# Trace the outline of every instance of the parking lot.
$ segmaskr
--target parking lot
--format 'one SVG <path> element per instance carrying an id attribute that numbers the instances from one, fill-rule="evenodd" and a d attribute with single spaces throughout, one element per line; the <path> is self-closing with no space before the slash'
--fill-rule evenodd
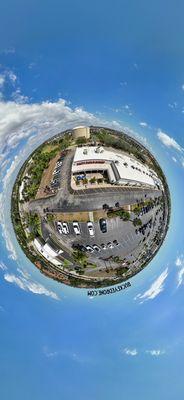
<path id="1" fill-rule="evenodd" d="M 42 230 L 46 231 L 44 235 L 48 237 L 51 232 L 55 235 L 63 248 L 71 254 L 73 251 L 73 245 L 87 246 L 88 245 L 92 247 L 95 245 L 99 246 L 100 251 L 95 250 L 91 253 L 87 252 L 90 261 L 96 263 L 98 258 L 98 268 L 105 268 L 108 266 L 117 266 L 115 262 L 113 261 L 114 257 L 119 257 L 122 261 L 125 260 L 131 262 L 131 269 L 140 264 L 139 257 L 144 253 L 145 249 L 152 241 L 158 228 L 162 214 L 161 209 L 158 213 L 159 205 L 153 209 L 151 209 L 141 217 L 143 227 L 145 226 L 143 232 L 133 225 L 132 221 L 125 222 L 118 217 L 109 219 L 107 221 L 107 232 L 103 234 L 100 228 L 99 222 L 93 222 L 94 230 L 94 236 L 90 236 L 88 228 L 86 223 L 82 222 L 79 223 L 80 231 L 81 235 L 75 235 L 72 222 L 68 223 L 69 234 L 58 233 L 57 222 L 54 226 L 50 226 L 48 231 L 48 223 L 43 223 Z M 110 242 L 114 248 L 110 248 L 106 245 Z M 118 245 L 113 243 L 114 239 L 117 241 Z M 106 248 L 102 249 L 102 243 Z M 150 220 L 153 222 L 150 224 Z"/>

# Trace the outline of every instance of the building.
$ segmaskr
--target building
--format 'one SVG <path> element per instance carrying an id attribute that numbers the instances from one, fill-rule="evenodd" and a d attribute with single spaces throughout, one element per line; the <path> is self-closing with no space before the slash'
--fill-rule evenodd
<path id="1" fill-rule="evenodd" d="M 111 184 L 125 185 L 134 186 L 143 186 L 149 188 L 157 188 L 161 186 L 161 183 L 156 173 L 145 165 L 139 162 L 139 161 L 132 157 L 111 149 L 111 150 L 99 146 L 95 147 L 91 146 L 85 146 L 76 148 L 72 168 L 72 174 L 76 176 L 77 175 L 82 175 L 88 173 L 106 173 Z"/>
<path id="2" fill-rule="evenodd" d="M 76 139 L 80 137 L 83 137 L 87 139 L 91 138 L 90 137 L 90 128 L 88 127 L 83 126 L 80 126 L 73 128 L 72 132 L 72 136 L 75 140 Z"/>
<path id="3" fill-rule="evenodd" d="M 35 238 L 33 242 L 36 249 L 42 256 L 53 264 L 57 266 L 61 266 L 62 265 L 61 261 L 57 258 L 59 255 L 63 253 L 64 252 L 60 249 L 58 249 L 54 246 L 49 243 L 45 243 L 42 238 Z"/>

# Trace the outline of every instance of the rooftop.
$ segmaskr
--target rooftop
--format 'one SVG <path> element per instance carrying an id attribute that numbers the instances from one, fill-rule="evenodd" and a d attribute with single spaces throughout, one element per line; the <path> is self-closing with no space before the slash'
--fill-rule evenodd
<path id="1" fill-rule="evenodd" d="M 111 165 L 114 172 L 116 171 L 118 176 L 117 180 L 121 181 L 121 180 L 137 182 L 151 186 L 155 186 L 156 183 L 158 183 L 158 178 L 154 171 L 150 169 L 145 165 L 136 160 L 133 157 L 125 155 L 113 150 L 109 150 L 103 147 L 84 146 L 76 148 L 73 164 L 72 171 L 76 171 L 76 166 L 84 165 L 88 163 L 94 164 L 103 162 Z M 81 170 L 81 166 L 79 169 Z"/>

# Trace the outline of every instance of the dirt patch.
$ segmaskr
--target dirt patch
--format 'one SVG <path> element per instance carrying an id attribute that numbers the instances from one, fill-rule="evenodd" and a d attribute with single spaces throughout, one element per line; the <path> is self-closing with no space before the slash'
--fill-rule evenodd
<path id="1" fill-rule="evenodd" d="M 57 221 L 61 221 L 72 222 L 76 220 L 80 222 L 85 222 L 89 221 L 89 212 L 77 212 L 73 213 L 60 213 L 54 214 L 54 219 Z"/>
<path id="2" fill-rule="evenodd" d="M 90 218 L 90 212 L 86 211 L 83 212 L 64 213 L 55 213 L 53 214 L 54 218 L 55 221 L 72 222 L 76 220 L 80 222 L 87 222 L 93 219 Z M 93 216 L 94 222 L 99 221 L 100 218 L 107 218 L 107 212 L 103 210 L 97 210 L 93 212 Z"/>
<path id="3" fill-rule="evenodd" d="M 94 220 L 95 222 L 99 220 L 101 218 L 107 219 L 105 218 L 107 218 L 107 212 L 104 210 L 97 210 L 93 212 Z"/>
<path id="4" fill-rule="evenodd" d="M 57 155 L 51 160 L 48 167 L 43 173 L 39 188 L 36 195 L 36 199 L 44 198 L 49 196 L 55 193 L 48 192 L 46 192 L 44 191 L 47 185 L 48 187 L 52 179 L 52 175 L 55 168 L 55 166 L 60 156 L 60 150 Z"/>
<path id="5" fill-rule="evenodd" d="M 106 269 L 108 270 L 103 269 L 102 271 L 96 270 L 95 267 L 93 271 L 85 271 L 85 275 L 90 277 L 107 278 L 115 278 L 117 277 L 116 272 L 115 270 L 110 270 Z M 110 272 L 107 272 L 108 271 Z"/>

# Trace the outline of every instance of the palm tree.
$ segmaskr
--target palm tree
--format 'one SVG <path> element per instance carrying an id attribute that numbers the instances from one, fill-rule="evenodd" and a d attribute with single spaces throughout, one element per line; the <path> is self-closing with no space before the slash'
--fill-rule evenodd
<path id="1" fill-rule="evenodd" d="M 87 264 L 87 255 L 83 252 L 80 250 L 76 250 L 73 252 L 73 256 L 74 260 L 83 266 L 86 266 Z"/>

